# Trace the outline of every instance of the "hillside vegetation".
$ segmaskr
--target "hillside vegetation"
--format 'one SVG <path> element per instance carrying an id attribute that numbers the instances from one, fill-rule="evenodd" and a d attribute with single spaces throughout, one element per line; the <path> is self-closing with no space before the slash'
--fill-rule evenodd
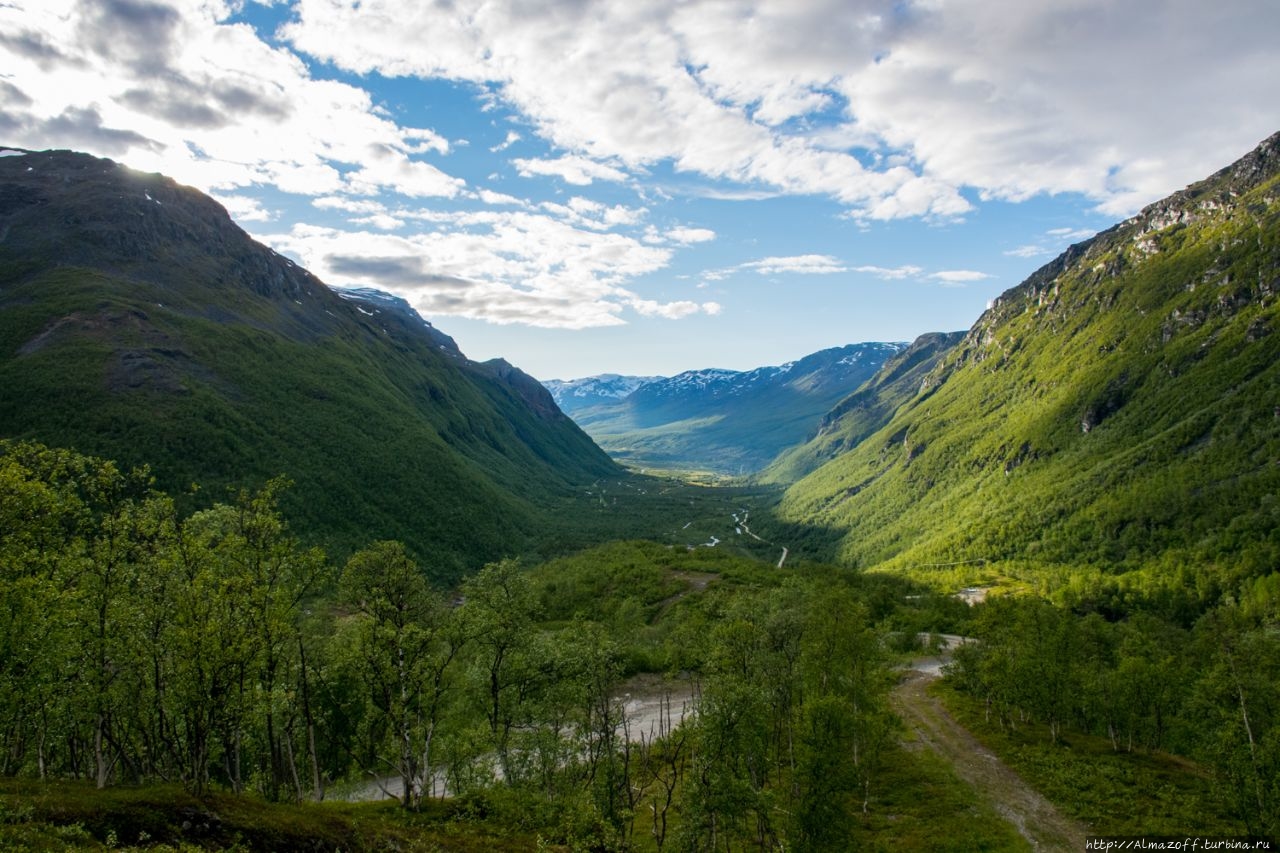
<path id="1" fill-rule="evenodd" d="M 149 464 L 163 487 L 178 494 L 197 482 L 216 500 L 228 489 L 289 473 L 297 487 L 284 499 L 299 531 L 312 541 L 348 552 L 366 541 L 370 531 L 406 542 L 415 553 L 433 554 L 433 570 L 453 579 L 495 558 L 536 548 L 594 480 L 622 473 L 556 406 L 539 384 L 504 362 L 472 363 L 405 305 L 341 298 L 313 276 L 248 238 L 214 201 L 157 175 L 144 175 L 86 155 L 53 152 L 0 158 L 0 435 L 72 447 L 134 465 Z"/>
<path id="2" fill-rule="evenodd" d="M 926 377 L 963 337 L 963 333 L 930 333 L 921 336 L 908 347 L 886 360 L 870 379 L 824 414 L 814 435 L 806 441 L 784 450 L 754 480 L 770 483 L 792 483 L 834 458 L 852 449 L 885 425 L 901 405 L 915 397 Z"/>
<path id="3" fill-rule="evenodd" d="M 369 838 L 409 849 L 428 849 L 435 840 L 465 849 L 531 849 L 530 835 L 573 849 L 699 849 L 725 843 L 822 850 L 854 837 L 870 840 L 891 826 L 923 839 L 945 826 L 987 844 L 1010 836 L 966 795 L 951 795 L 945 809 L 902 803 L 892 784 L 947 786 L 946 771 L 901 754 L 885 697 L 893 681 L 886 636 L 948 626 L 963 605 L 918 594 L 904 607 L 904 583 L 810 564 L 783 571 L 721 549 L 618 542 L 529 570 L 510 559 L 485 566 L 451 594 L 430 584 L 399 542 L 373 542 L 339 566 L 294 538 L 278 508 L 282 482 L 186 516 L 140 472 L 71 452 L 22 443 L 0 445 L 0 598 L 0 775 L 41 781 L 0 787 L 0 844 L 232 846 L 241 841 L 251 849 L 375 849 Z M 268 808 L 264 803 L 381 798 L 385 792 L 421 818 L 393 819 L 382 810 Z M 627 699 L 645 672 L 652 713 L 640 718 Z M 147 786 L 148 793 L 92 794 L 121 784 Z"/>
<path id="4" fill-rule="evenodd" d="M 208 198 L 79 154 L 0 158 L 0 603 L 0 848 L 23 850 L 842 850 L 1027 850 L 1027 841 L 983 786 L 966 784 L 893 709 L 910 700 L 901 669 L 941 652 L 941 633 L 966 636 L 927 712 L 954 716 L 1091 834 L 1280 833 L 1280 365 L 1280 134 L 1231 167 L 1073 249 L 1000 298 L 964 337 L 924 337 L 832 410 L 811 442 L 776 464 L 778 482 L 814 469 L 788 489 L 775 518 L 773 484 L 716 488 L 625 474 L 562 415 L 544 388 L 503 361 L 475 364 L 400 301 L 379 293 L 338 294 L 243 235 Z M 999 586 L 972 608 L 950 592 L 974 580 Z"/>
<path id="5" fill-rule="evenodd" d="M 1102 597 L 1125 594 L 1105 577 L 1135 573 L 1122 586 L 1197 588 L 1208 602 L 1243 579 L 1272 571 L 1280 560 L 1280 396 L 1280 185 L 1279 135 L 1230 167 L 1075 247 L 1000 297 L 882 429 L 791 487 L 782 504 L 783 516 L 840 531 L 839 559 L 859 565 L 955 581 L 1012 576 L 1051 587 L 1083 582 Z"/>
<path id="6" fill-rule="evenodd" d="M 1277 584 L 1258 582 L 1244 601 L 1192 614 L 1184 625 L 1143 609 L 1114 624 L 1031 599 L 968 606 L 891 576 L 793 560 L 786 570 L 719 548 L 618 541 L 531 568 L 509 560 L 489 564 L 451 591 L 432 586 L 399 542 L 374 541 L 340 565 L 294 538 L 278 508 L 283 482 L 186 515 L 139 470 L 21 442 L 0 449 L 0 778 L 0 842 L 5 848 L 58 850 L 114 848 L 271 850 L 478 849 L 662 850 L 892 848 L 918 850 L 1026 849 L 988 800 L 906 737 L 888 701 L 902 656 L 919 655 L 921 632 L 971 633 L 983 641 L 960 651 L 957 684 L 1025 742 L 1029 768 L 1067 801 L 1104 771 L 1107 797 L 1127 804 L 1123 814 L 1088 800 L 1086 820 L 1096 832 L 1183 833 L 1188 821 L 1223 832 L 1275 832 L 1277 763 Z M 349 800 L 398 800 L 405 814 Z M 1089 749 L 1055 757 L 1069 741 Z"/>

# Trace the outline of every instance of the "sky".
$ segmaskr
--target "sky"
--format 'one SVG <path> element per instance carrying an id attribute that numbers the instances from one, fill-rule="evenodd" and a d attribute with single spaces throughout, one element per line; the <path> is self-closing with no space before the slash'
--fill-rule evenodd
<path id="1" fill-rule="evenodd" d="M 924 332 L 968 329 L 992 299 L 1068 247 L 1238 158 L 1280 128 L 1280 3 L 1267 0 L 331 0 L 0 0 L 0 145 L 30 149 L 71 148 L 167 175 L 214 195 L 248 233 L 337 286 L 370 286 L 403 296 L 474 359 L 504 358 L 542 380 L 599 374 L 666 375 L 697 368 L 751 369 L 857 341 L 909 341 Z"/>

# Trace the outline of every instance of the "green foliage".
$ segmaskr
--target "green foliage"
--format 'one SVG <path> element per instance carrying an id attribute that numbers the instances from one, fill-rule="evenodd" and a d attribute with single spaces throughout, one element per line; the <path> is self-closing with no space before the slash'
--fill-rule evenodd
<path id="1" fill-rule="evenodd" d="M 1160 835 L 1213 824 L 1225 832 L 1271 835 L 1277 832 L 1280 722 L 1275 711 L 1280 707 L 1280 635 L 1273 621 L 1248 619 L 1235 604 L 1221 605 L 1203 616 L 1190 632 L 1149 614 L 1139 613 L 1122 622 L 1108 623 L 1092 613 L 1083 617 L 1034 598 L 999 600 L 982 606 L 972 629 L 979 642 L 959 648 L 952 677 L 957 686 L 983 704 L 962 703 L 964 721 L 1029 776 L 1046 794 L 1107 835 Z M 1121 816 L 1111 807 L 1118 797 L 1137 804 Z M 1204 771 L 1168 752 L 1199 760 Z"/>
<path id="2" fill-rule="evenodd" d="M 1147 612 L 1114 623 L 1030 598 L 995 600 L 974 610 L 898 578 L 797 561 L 784 570 L 725 549 L 620 541 L 528 569 L 513 559 L 489 564 L 462 584 L 451 604 L 399 542 L 379 541 L 351 556 L 337 580 L 325 557 L 294 539 L 279 508 L 282 480 L 186 516 L 139 471 L 124 476 L 113 463 L 33 445 L 7 443 L 0 454 L 0 515 L 8 524 L 0 540 L 3 772 L 26 779 L 82 779 L 120 791 L 98 818 L 22 808 L 0 826 L 0 840 L 40 849 L 130 843 L 144 832 L 166 845 L 243 843 L 247 849 L 358 848 L 350 832 L 408 848 L 532 846 L 534 837 L 572 849 L 833 848 L 850 839 L 872 849 L 891 836 L 928 850 L 930 832 L 947 832 L 955 848 L 1017 849 L 1004 827 L 979 825 L 982 809 L 963 793 L 937 794 L 948 776 L 927 757 L 898 749 L 900 730 L 886 700 L 894 679 L 889 648 L 922 631 L 962 631 L 982 638 L 957 653 L 956 681 L 988 704 L 1049 794 L 1101 811 L 1103 800 L 1079 791 L 1096 771 L 1108 796 L 1148 783 L 1165 786 L 1124 829 L 1169 829 L 1151 816 L 1168 804 L 1179 815 L 1208 803 L 1228 830 L 1273 831 L 1278 648 L 1273 584 L 1253 583 L 1246 606 L 1221 607 L 1189 629 Z M 673 673 L 655 729 L 642 729 L 625 703 L 637 669 Z M 375 796 L 392 791 L 407 815 L 351 805 L 267 808 L 266 801 Z M 175 813 L 204 815 L 213 802 L 223 822 L 197 838 L 175 826 Z M 138 816 L 124 782 L 142 783 L 166 804 Z M 197 806 L 181 805 L 154 785 L 179 780 Z M 688 696 L 698 714 L 680 721 L 675 696 Z M 1062 758 L 1081 743 L 1093 744 L 1083 765 Z M 1162 749 L 1195 757 L 1205 768 L 1165 756 Z M 910 802 L 911 792 L 934 798 L 928 810 Z M 86 798 L 64 786 L 53 800 Z M 1098 757 L 1104 743 L 1120 762 Z"/>
<path id="3" fill-rule="evenodd" d="M 245 784 L 242 756 L 261 739 L 261 787 L 271 797 L 278 795 L 285 778 L 282 713 L 295 672 L 296 623 L 305 599 L 321 583 L 324 557 L 296 545 L 275 510 L 280 483 L 180 520 L 165 496 L 151 492 L 144 471 L 122 477 L 112 463 L 26 444 L 4 444 L 0 476 L 14 487 L 4 491 L 2 513 L 17 524 L 0 544 L 6 612 L 1 634 L 7 646 L 3 674 L 12 688 L 0 706 L 6 724 L 6 772 L 32 770 L 41 776 L 64 770 L 93 777 L 100 788 L 115 779 L 180 778 L 195 791 L 203 790 L 215 773 L 237 791 Z M 32 537 L 58 530 L 33 553 Z"/>
<path id="4" fill-rule="evenodd" d="M 144 176 L 83 154 L 43 153 L 38 170 L 0 166 L 11 200 L 0 264 L 0 436 L 71 447 L 130 466 L 151 465 L 159 487 L 178 496 L 185 510 L 206 506 L 248 483 L 258 487 L 287 470 L 297 485 L 281 497 L 297 533 L 345 558 L 374 537 L 401 540 L 416 557 L 433 556 L 428 569 L 442 582 L 453 582 L 488 561 L 538 548 L 563 506 L 580 506 L 581 486 L 622 472 L 527 377 L 504 364 L 471 363 L 407 309 L 352 304 L 285 259 L 250 240 L 214 201 L 157 176 Z M 193 482 L 204 485 L 208 497 L 184 495 Z"/>
<path id="5" fill-rule="evenodd" d="M 402 805 L 417 807 L 437 786 L 431 749 L 453 687 L 455 665 L 466 638 L 455 614 L 447 610 L 443 598 L 429 589 L 420 568 L 407 557 L 400 542 L 379 542 L 351 556 L 340 580 L 340 600 L 356 613 L 341 622 L 338 647 L 342 665 L 349 667 L 351 680 L 361 682 L 369 702 L 364 740 L 368 745 L 368 766 L 378 773 L 387 766 L 396 769 Z"/>
<path id="6" fill-rule="evenodd" d="M 1053 744 L 1047 726 L 1029 720 L 1015 728 L 1001 726 L 986 717 L 982 701 L 942 687 L 935 691 L 959 721 L 1046 797 L 1099 834 L 1158 836 L 1185 833 L 1189 826 L 1204 834 L 1240 834 L 1243 828 L 1215 794 L 1212 778 L 1204 769 L 1176 755 L 1154 751 L 1116 752 L 1108 738 L 1071 731 Z"/>
<path id="7" fill-rule="evenodd" d="M 706 665 L 698 716 L 691 729 L 689 774 L 679 803 L 683 817 L 676 843 L 686 849 L 712 849 L 735 843 L 768 846 L 789 841 L 800 849 L 829 849 L 834 840 L 847 838 L 857 814 L 869 808 L 873 785 L 882 771 L 882 761 L 894 724 L 884 700 L 891 682 L 880 651 L 880 638 L 868 620 L 868 611 L 848 585 L 829 587 L 795 579 L 770 592 L 739 592 L 724 603 L 724 611 L 703 641 Z"/>
<path id="8" fill-rule="evenodd" d="M 1274 388 L 1280 383 L 1280 310 L 1275 283 L 1280 276 L 1280 208 L 1276 192 L 1275 151 L 1258 168 L 1227 171 L 1074 249 L 1001 297 L 966 336 L 897 408 L 888 424 L 792 486 L 781 505 L 784 518 L 838 530 L 843 537 L 831 555 L 848 562 L 947 584 L 996 573 L 1057 587 L 1077 577 L 1117 598 L 1195 594 L 1185 619 L 1272 570 L 1280 559 L 1280 470 L 1272 462 L 1280 451 L 1280 421 L 1275 414 Z M 1161 226 L 1170 217 L 1185 224 Z"/>

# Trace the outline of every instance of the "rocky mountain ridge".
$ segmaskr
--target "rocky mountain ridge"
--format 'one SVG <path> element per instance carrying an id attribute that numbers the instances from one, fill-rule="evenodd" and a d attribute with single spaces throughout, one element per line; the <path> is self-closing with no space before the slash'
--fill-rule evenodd
<path id="1" fill-rule="evenodd" d="M 873 377 L 823 415 L 814 434 L 803 443 L 784 450 L 757 478 L 764 482 L 791 483 L 828 461 L 854 448 L 890 420 L 898 407 L 925 388 L 930 374 L 964 336 L 963 332 L 926 333 L 884 362 Z"/>
<path id="2" fill-rule="evenodd" d="M 580 403 L 567 397 L 564 408 L 603 447 L 618 459 L 640 466 L 702 470 L 739 476 L 761 469 L 781 451 L 808 438 L 816 428 L 823 413 L 873 375 L 885 361 L 906 348 L 906 344 L 872 342 L 830 348 L 782 365 L 739 371 L 711 368 L 686 371 L 675 376 L 639 383 L 628 395 Z"/>
<path id="3" fill-rule="evenodd" d="M 642 385 L 664 378 L 656 376 L 627 376 L 616 374 L 602 374 L 573 380 L 545 379 L 543 383 L 551 393 L 557 404 L 568 413 L 580 409 L 606 402 L 623 399 Z"/>

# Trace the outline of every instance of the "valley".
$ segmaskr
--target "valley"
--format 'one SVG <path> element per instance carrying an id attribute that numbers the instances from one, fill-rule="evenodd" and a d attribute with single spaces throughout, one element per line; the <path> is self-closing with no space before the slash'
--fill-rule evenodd
<path id="1" fill-rule="evenodd" d="M 213 200 L 172 181 L 73 152 L 13 152 L 0 165 L 0 844 L 19 849 L 596 850 L 1078 849 L 1086 835 L 1276 835 L 1280 772 L 1280 399 L 1280 134 L 1227 168 L 1073 247 L 994 301 L 968 331 L 824 350 L 779 367 L 543 385 L 501 358 L 474 362 L 403 299 L 374 290 L 336 290 L 244 234 Z M 934 659 L 953 636 L 973 638 Z"/>
<path id="2" fill-rule="evenodd" d="M 688 371 L 672 377 L 619 377 L 615 375 L 545 383 L 559 404 L 612 458 L 633 468 L 701 472 L 740 478 L 756 473 L 784 450 L 809 438 L 823 414 L 873 376 L 887 360 L 906 348 L 904 343 L 862 343 L 817 352 L 786 364 L 745 371 L 706 369 Z"/>

